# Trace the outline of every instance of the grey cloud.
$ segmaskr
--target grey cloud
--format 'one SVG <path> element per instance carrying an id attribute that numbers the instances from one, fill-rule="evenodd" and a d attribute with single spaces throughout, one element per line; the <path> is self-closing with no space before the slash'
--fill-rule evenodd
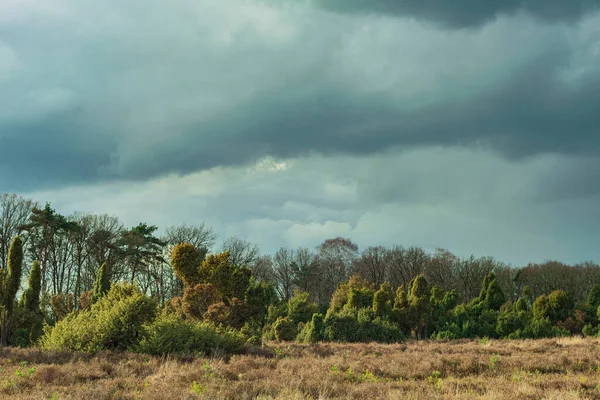
<path id="1" fill-rule="evenodd" d="M 600 113 L 600 70 L 597 62 L 586 60 L 588 68 L 571 82 L 560 80 L 564 70 L 576 69 L 581 43 L 576 39 L 572 45 L 560 34 L 547 36 L 557 41 L 531 51 L 530 59 L 520 60 L 492 84 L 485 86 L 465 80 L 464 87 L 435 89 L 430 103 L 416 108 L 410 98 L 398 100 L 403 84 L 380 90 L 362 90 L 360 83 L 369 88 L 369 83 L 335 78 L 345 65 L 335 58 L 346 34 L 358 25 L 336 17 L 340 29 L 326 28 L 333 20 L 318 14 L 316 22 L 294 27 L 299 33 L 276 47 L 264 46 L 265 35 L 236 50 L 235 41 L 225 44 L 186 42 L 187 34 L 180 37 L 176 30 L 168 30 L 173 39 L 182 42 L 165 63 L 166 40 L 156 50 L 145 40 L 139 53 L 127 54 L 148 26 L 136 26 L 136 40 L 129 40 L 123 48 L 113 36 L 110 41 L 93 35 L 88 49 L 83 35 L 70 45 L 67 37 L 57 60 L 49 52 L 47 62 L 56 75 L 46 76 L 43 57 L 32 50 L 37 36 L 46 47 L 48 41 L 57 44 L 58 34 L 18 27 L 21 34 L 8 35 L 17 55 L 43 71 L 33 78 L 51 86 L 71 88 L 79 100 L 67 110 L 36 118 L 0 119 L 0 136 L 13 151 L 0 162 L 0 174 L 5 190 L 23 190 L 35 187 L 119 179 L 142 180 L 171 173 L 185 174 L 218 166 L 244 165 L 267 155 L 283 158 L 317 153 L 327 155 L 367 155 L 385 151 L 391 147 L 408 149 L 435 145 L 486 147 L 514 160 L 545 153 L 596 155 L 600 150 Z M 9 84 L 13 95 L 30 83 L 23 79 Z M 26 179 L 15 179 L 13 171 L 20 164 Z M 2 105 L 10 105 L 13 97 L 1 92 Z M 213 96 L 225 104 L 211 109 Z M 208 98 L 209 112 L 200 101 Z M 401 67 L 402 57 L 391 60 Z M 251 36 L 251 30 L 244 32 L 244 38 Z M 95 48 L 102 55 L 94 59 Z M 321 27 L 325 36 L 314 30 Z M 72 66 L 62 71 L 60 65 Z M 475 65 L 484 60 L 473 59 Z M 463 91 L 476 93 L 464 96 Z"/>
<path id="2" fill-rule="evenodd" d="M 538 203 L 550 201 L 561 203 L 560 202 L 582 199 L 595 199 L 600 196 L 600 157 L 596 156 L 590 157 L 574 157 L 568 158 L 568 163 L 558 163 L 551 165 L 546 169 L 546 173 L 539 178 L 539 189 L 536 194 L 535 199 Z M 592 208 L 585 208 L 584 210 L 595 216 L 594 223 L 600 222 L 600 210 L 596 207 Z"/>
<path id="3" fill-rule="evenodd" d="M 494 90 L 463 101 L 450 101 L 409 112 L 394 103 L 393 99 L 384 94 L 369 95 L 352 93 L 340 88 L 323 88 L 315 95 L 308 97 L 296 94 L 303 92 L 295 87 L 286 88 L 285 92 L 259 98 L 230 111 L 229 115 L 208 122 L 181 128 L 187 132 L 183 140 L 170 142 L 161 148 L 163 156 L 156 159 L 135 158 L 120 172 L 125 175 L 137 170 L 136 178 L 145 178 L 169 170 L 185 173 L 221 165 L 238 165 L 253 161 L 267 154 L 285 158 L 317 152 L 325 154 L 371 154 L 396 146 L 411 148 L 432 145 L 461 146 L 483 146 L 497 151 L 510 158 L 518 159 L 548 152 L 566 154 L 597 154 L 600 150 L 600 115 L 597 111 L 600 101 L 600 72 L 594 71 L 575 87 L 559 82 L 556 76 L 569 56 L 569 52 L 557 52 L 536 60 L 515 73 L 508 82 Z"/>
<path id="4" fill-rule="evenodd" d="M 314 0 L 313 3 L 330 11 L 346 13 L 371 13 L 390 16 L 407 17 L 434 22 L 450 28 L 477 27 L 493 20 L 502 15 L 513 15 L 519 12 L 526 13 L 546 22 L 573 22 L 590 12 L 597 10 L 600 6 L 600 1 L 596 0 L 475 0 L 439 1 L 406 0 Z"/>
<path id="5" fill-rule="evenodd" d="M 84 117 L 81 110 L 76 109 L 33 119 L 0 124 L 0 138 L 3 150 L 0 159 L 0 192 L 18 191 L 27 188 L 41 189 L 89 182 L 98 180 L 98 169 L 109 161 L 108 153 L 114 144 L 98 134 L 97 127 Z"/>
<path id="6" fill-rule="evenodd" d="M 387 94 L 355 94 L 343 88 L 329 87 L 316 88 L 314 93 L 307 97 L 301 88 L 291 86 L 280 92 L 256 98 L 208 121 L 176 124 L 171 128 L 181 133 L 172 138 L 167 134 L 156 146 L 146 145 L 144 136 L 126 145 L 114 141 L 113 136 L 98 131 L 112 128 L 105 122 L 98 127 L 96 118 L 86 119 L 74 112 L 16 127 L 0 127 L 0 131 L 14 132 L 7 141 L 16 151 L 4 158 L 4 172 L 19 159 L 35 154 L 34 161 L 28 166 L 29 182 L 36 178 L 45 183 L 63 181 L 74 183 L 92 179 L 145 179 L 171 172 L 186 173 L 218 166 L 247 164 L 267 155 L 284 158 L 316 153 L 327 154 L 372 154 L 396 146 L 409 148 L 435 145 L 458 146 L 483 146 L 500 152 L 507 157 L 518 159 L 547 152 L 566 154 L 598 154 L 600 150 L 600 115 L 597 111 L 600 100 L 600 73 L 593 71 L 575 87 L 557 82 L 556 75 L 569 56 L 569 52 L 551 53 L 531 63 L 513 75 L 508 82 L 496 89 L 462 101 L 449 101 L 432 105 L 418 111 L 407 111 Z M 116 120 L 115 130 L 123 129 Z"/>
<path id="7" fill-rule="evenodd" d="M 249 174 L 246 168 L 216 169 L 186 176 L 135 183 L 115 183 L 34 193 L 30 196 L 41 201 L 49 200 L 62 213 L 82 210 L 119 215 L 128 226 L 145 220 L 163 227 L 176 223 L 205 221 L 217 230 L 221 239 L 235 234 L 260 244 L 262 251 L 274 251 L 280 246 L 314 245 L 331 236 L 342 235 L 351 237 L 363 248 L 370 245 L 418 245 L 433 249 L 441 245 L 466 257 L 473 252 L 479 255 L 492 255 L 504 261 L 523 263 L 553 258 L 576 262 L 597 258 L 597 243 L 599 221 L 598 196 L 582 199 L 562 199 L 558 202 L 540 202 L 532 196 L 545 186 L 554 171 L 579 170 L 579 162 L 573 158 L 549 155 L 522 163 L 515 163 L 486 151 L 439 148 L 355 157 L 310 157 L 290 161 L 290 168 L 279 172 Z M 357 197 L 344 203 L 327 192 L 325 187 L 340 180 L 358 182 L 357 191 L 376 192 L 373 198 Z M 296 207 L 287 208 L 286 199 L 296 202 Z"/>

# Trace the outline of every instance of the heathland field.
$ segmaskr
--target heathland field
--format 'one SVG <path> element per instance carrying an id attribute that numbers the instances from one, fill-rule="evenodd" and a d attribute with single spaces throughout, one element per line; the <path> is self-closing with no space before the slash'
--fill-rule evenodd
<path id="1" fill-rule="evenodd" d="M 0 398 L 23 399 L 349 399 L 600 399 L 600 339 L 572 337 L 568 338 L 529 340 L 489 340 L 425 341 L 391 345 L 371 344 L 317 344 L 309 345 L 272 343 L 243 355 L 190 359 L 153 357 L 139 354 L 106 352 L 93 355 L 81 353 L 52 353 L 31 349 L 4 348 L 0 350 Z"/>

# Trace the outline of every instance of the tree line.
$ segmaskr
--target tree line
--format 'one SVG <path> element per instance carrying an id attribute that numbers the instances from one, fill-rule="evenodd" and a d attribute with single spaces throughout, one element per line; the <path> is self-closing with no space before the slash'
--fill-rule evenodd
<path id="1" fill-rule="evenodd" d="M 567 265 L 556 261 L 513 267 L 489 257 L 459 257 L 442 248 L 430 253 L 419 247 L 373 246 L 361 250 L 348 238 L 330 238 L 315 248 L 280 249 L 272 255 L 262 254 L 257 246 L 239 238 L 228 238 L 215 250 L 216 234 L 205 224 L 171 226 L 158 236 L 158 227 L 145 223 L 126 228 L 116 217 L 88 213 L 60 214 L 47 203 L 43 206 L 14 194 L 0 196 L 0 292 L 2 300 L 1 343 L 28 343 L 42 336 L 42 324 L 51 327 L 84 311 L 90 311 L 111 288 L 111 283 L 130 284 L 124 292 L 152 300 L 157 307 L 190 320 L 243 331 L 251 337 L 345 340 L 389 339 L 410 336 L 448 338 L 478 336 L 506 337 L 518 335 L 534 337 L 562 333 L 592 332 L 597 322 L 590 298 L 600 280 L 600 268 L 594 263 Z M 22 262 L 11 261 L 11 255 L 21 252 Z M 27 288 L 20 279 L 21 275 L 30 277 Z M 553 314 L 554 307 L 562 310 L 560 316 Z M 10 251 L 16 240 L 19 251 Z M 15 309 L 21 313 L 16 322 Z M 203 325 L 197 329 L 210 329 Z"/>

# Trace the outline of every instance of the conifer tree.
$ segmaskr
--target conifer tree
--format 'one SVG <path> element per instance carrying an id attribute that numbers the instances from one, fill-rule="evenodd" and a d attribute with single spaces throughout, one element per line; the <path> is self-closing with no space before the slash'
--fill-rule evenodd
<path id="1" fill-rule="evenodd" d="M 417 339 L 427 338 L 427 317 L 429 313 L 430 303 L 429 305 L 430 291 L 427 282 L 423 274 L 420 274 L 411 281 L 409 289 L 408 300 L 412 323 L 412 327 L 415 333 Z"/>
<path id="2" fill-rule="evenodd" d="M 23 293 L 19 306 L 24 313 L 23 327 L 29 330 L 28 339 L 28 344 L 36 342 L 42 334 L 42 328 L 44 316 L 40 307 L 41 284 L 41 267 L 39 261 L 34 261 L 31 268 L 28 281 L 28 287 Z"/>
<path id="3" fill-rule="evenodd" d="M 23 261 L 23 247 L 21 238 L 17 236 L 13 240 L 9 249 L 8 264 L 8 274 L 6 275 L 4 289 L 5 293 L 4 300 L 4 307 L 11 313 L 14 307 L 14 301 L 16 294 L 19 289 L 21 281 Z"/>
<path id="4" fill-rule="evenodd" d="M 31 313 L 35 313 L 39 311 L 40 304 L 41 282 L 41 270 L 39 261 L 34 261 L 31 268 L 28 283 L 28 288 L 24 292 L 22 296 L 21 305 L 24 310 Z"/>
<path id="5" fill-rule="evenodd" d="M 2 302 L 0 336 L 0 344 L 3 346 L 7 345 L 11 319 L 13 315 L 16 294 L 19 289 L 21 281 L 23 258 L 23 244 L 21 238 L 18 236 L 13 239 L 10 247 L 8 257 L 8 272 L 1 271 L 0 276 L 2 283 L 0 281 Z"/>
<path id="6" fill-rule="evenodd" d="M 486 309 L 495 310 L 500 310 L 500 307 L 504 304 L 506 300 L 504 294 L 501 289 L 497 282 L 495 276 L 490 282 L 487 288 L 486 295 L 483 301 L 483 304 Z"/>
<path id="7" fill-rule="evenodd" d="M 108 268 L 105 262 L 100 268 L 97 275 L 94 287 L 94 290 L 92 298 L 92 303 L 95 303 L 101 298 L 109 291 L 111 286 Z"/>

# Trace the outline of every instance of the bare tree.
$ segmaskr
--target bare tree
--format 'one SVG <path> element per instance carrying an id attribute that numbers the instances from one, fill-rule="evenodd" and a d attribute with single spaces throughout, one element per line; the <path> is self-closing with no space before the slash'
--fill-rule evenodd
<path id="1" fill-rule="evenodd" d="M 252 272 L 253 277 L 259 281 L 274 283 L 275 279 L 273 267 L 273 261 L 271 255 L 261 255 L 255 263 L 253 267 Z"/>
<path id="2" fill-rule="evenodd" d="M 354 271 L 354 264 L 358 254 L 358 246 L 349 239 L 338 237 L 333 239 L 329 239 L 323 242 L 318 248 L 320 264 L 319 275 L 319 281 L 320 287 L 318 301 L 322 303 L 328 302 L 338 285 L 347 280 Z"/>
<path id="3" fill-rule="evenodd" d="M 246 266 L 252 270 L 259 259 L 260 254 L 258 246 L 238 237 L 230 237 L 224 241 L 221 247 L 221 251 L 230 251 L 230 261 L 235 265 L 242 266 Z"/>
<path id="4" fill-rule="evenodd" d="M 294 270 L 293 266 L 294 260 L 294 251 L 286 248 L 280 248 L 273 257 L 273 270 L 275 287 L 280 299 L 287 301 L 292 297 L 294 289 Z"/>
<path id="5" fill-rule="evenodd" d="M 72 245 L 72 261 L 75 269 L 73 278 L 74 280 L 73 290 L 74 294 L 74 305 L 77 309 L 79 296 L 82 292 L 81 285 L 82 274 L 89 259 L 89 255 L 90 253 L 88 243 L 93 232 L 93 223 L 95 216 L 85 213 L 75 213 L 68 217 L 69 220 L 75 222 L 77 228 L 68 233 L 68 238 Z"/>
<path id="6" fill-rule="evenodd" d="M 455 269 L 454 274 L 457 278 L 457 292 L 464 301 L 469 301 L 474 298 L 479 294 L 483 280 L 488 273 L 494 271 L 496 264 L 493 258 L 489 257 L 475 258 L 474 255 L 455 264 Z"/>
<path id="7" fill-rule="evenodd" d="M 0 268 L 7 269 L 7 262 L 8 252 L 12 239 L 16 236 L 20 235 L 23 231 L 23 226 L 28 222 L 32 211 L 37 205 L 34 201 L 26 199 L 15 194 L 2 194 L 0 197 Z"/>
<path id="8" fill-rule="evenodd" d="M 196 225 L 189 225 L 185 224 L 173 226 L 166 229 L 165 234 L 162 239 L 171 247 L 182 243 L 189 243 L 198 249 L 205 249 L 207 253 L 211 250 L 215 243 L 216 237 L 217 237 L 212 228 L 203 223 Z"/>
<path id="9" fill-rule="evenodd" d="M 85 269 L 82 274 L 82 291 L 89 290 L 93 287 L 97 273 L 101 265 L 106 263 L 108 267 L 111 282 L 115 282 L 125 278 L 126 271 L 124 261 L 122 255 L 119 250 L 118 242 L 124 227 L 117 217 L 106 215 L 94 215 L 91 220 L 91 233 L 87 241 L 88 249 L 88 259 Z"/>
<path id="10" fill-rule="evenodd" d="M 454 275 L 456 263 L 460 262 L 459 258 L 447 250 L 438 248 L 429 261 L 425 270 L 425 276 L 428 282 L 432 285 L 436 285 L 440 287 L 445 291 L 450 290 L 456 285 L 456 278 Z"/>
<path id="11" fill-rule="evenodd" d="M 409 247 L 407 250 L 400 246 L 394 246 L 389 254 L 390 276 L 390 281 L 393 285 L 398 286 L 403 285 L 407 287 L 411 280 L 424 272 L 429 262 L 430 257 L 421 247 Z"/>
<path id="12" fill-rule="evenodd" d="M 378 246 L 376 247 L 369 247 L 363 251 L 360 257 L 356 262 L 357 272 L 364 278 L 378 286 L 382 284 L 387 280 L 389 265 L 388 249 L 382 246 Z"/>
<path id="13" fill-rule="evenodd" d="M 294 253 L 294 259 L 292 264 L 292 268 L 294 277 L 294 285 L 301 291 L 309 293 L 313 301 L 317 299 L 318 295 L 319 283 L 319 270 L 320 262 L 318 256 L 308 248 L 300 247 Z"/>
<path id="14" fill-rule="evenodd" d="M 73 244 L 69 239 L 69 232 L 60 232 L 55 232 L 51 240 L 48 245 L 48 260 L 47 271 L 49 276 L 51 292 L 55 294 L 62 293 L 67 293 L 72 289 L 71 285 L 71 281 L 74 270 L 73 256 Z"/>

